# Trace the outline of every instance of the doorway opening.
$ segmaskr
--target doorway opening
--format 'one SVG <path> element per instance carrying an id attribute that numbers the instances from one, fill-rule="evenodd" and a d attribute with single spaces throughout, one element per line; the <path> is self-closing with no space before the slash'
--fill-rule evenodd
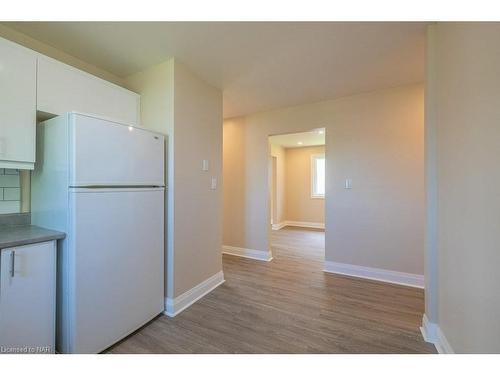
<path id="1" fill-rule="evenodd" d="M 312 260 L 323 262 L 325 247 L 325 226 L 326 156 L 325 147 L 326 131 L 323 127 L 306 132 L 282 134 L 269 136 L 268 174 L 269 190 L 269 241 L 273 258 L 290 257 Z"/>

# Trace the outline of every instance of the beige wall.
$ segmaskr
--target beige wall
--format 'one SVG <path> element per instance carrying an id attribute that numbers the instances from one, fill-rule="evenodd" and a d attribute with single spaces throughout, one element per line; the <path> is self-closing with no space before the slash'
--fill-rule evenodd
<path id="1" fill-rule="evenodd" d="M 240 167 L 244 169 L 245 180 L 234 187 L 244 199 L 234 200 L 230 196 L 225 196 L 225 205 L 241 211 L 235 215 L 242 219 L 233 223 L 232 230 L 243 235 L 230 237 L 232 242 L 223 244 L 268 252 L 269 246 L 268 172 L 268 135 L 307 131 L 322 127 L 326 128 L 327 189 L 326 208 L 326 260 L 419 274 L 423 274 L 424 221 L 423 152 L 423 84 L 416 84 L 396 88 L 255 114 L 243 118 L 226 120 L 244 127 L 245 136 L 239 141 L 245 145 L 237 150 L 238 157 L 247 162 Z M 343 189 L 345 177 L 353 179 L 353 190 Z M 231 189 L 231 181 L 226 181 L 225 191 Z"/>
<path id="2" fill-rule="evenodd" d="M 167 272 L 166 289 L 167 297 L 175 298 L 222 270 L 221 255 L 222 233 L 222 95 L 220 91 L 204 83 L 177 61 L 173 59 L 127 78 L 128 86 L 141 94 L 141 119 L 143 126 L 162 132 L 168 136 L 167 258 Z M 217 189 L 210 190 L 211 177 L 216 177 L 218 181 Z M 205 159 L 209 160 L 209 172 L 202 171 L 202 162 Z"/>
<path id="3" fill-rule="evenodd" d="M 108 81 L 112 82 L 118 85 L 125 87 L 126 83 L 124 79 L 84 61 L 59 50 L 51 46 L 32 38 L 5 25 L 0 24 L 0 37 L 7 39 L 33 50 L 79 69 Z"/>
<path id="4" fill-rule="evenodd" d="M 500 23 L 439 23 L 433 27 L 429 42 L 433 47 L 433 58 L 429 62 L 430 77 L 432 81 L 428 86 L 430 98 L 427 109 L 433 113 L 425 125 L 436 133 L 437 189 L 437 254 L 430 254 L 438 265 L 438 288 L 427 291 L 438 295 L 438 324 L 454 351 L 460 353 L 467 352 L 500 353 L 500 300 L 498 291 L 500 283 L 500 215 L 500 125 Z M 432 213 L 435 207 L 429 207 Z"/>
<path id="5" fill-rule="evenodd" d="M 174 143 L 175 162 L 174 173 L 175 188 L 174 239 L 174 260 L 175 272 L 174 295 L 177 296 L 222 270 L 221 250 L 222 246 L 222 189 L 223 185 L 222 176 L 222 92 L 206 84 L 190 72 L 184 65 L 176 63 L 175 67 L 174 100 Z M 217 178 L 218 184 L 216 190 L 211 190 L 211 177 Z M 209 171 L 202 171 L 202 162 L 206 158 L 209 162 Z"/>
<path id="6" fill-rule="evenodd" d="M 325 146 L 316 146 L 312 147 L 286 148 L 286 220 L 291 221 L 318 223 L 325 223 L 325 199 L 311 197 L 311 159 L 312 155 L 325 153 Z"/>
<path id="7" fill-rule="evenodd" d="M 327 174 L 326 235 L 327 246 L 326 259 L 331 261 L 423 275 L 424 223 L 424 134 L 423 85 L 413 85 L 341 99 L 335 103 L 333 124 L 326 131 Z M 352 179 L 352 189 L 344 189 L 346 178 Z"/>
<path id="8" fill-rule="evenodd" d="M 287 218 L 287 203 L 286 188 L 287 190 L 286 171 L 287 162 L 286 157 L 286 150 L 282 146 L 270 144 L 271 156 L 276 157 L 276 201 L 274 202 L 275 206 L 276 214 L 276 224 L 284 222 Z"/>
<path id="9" fill-rule="evenodd" d="M 246 241 L 245 223 L 246 201 L 246 171 L 245 132 L 244 119 L 237 118 L 224 121 L 223 142 L 223 194 L 224 198 L 223 205 L 223 244 L 235 244 Z"/>

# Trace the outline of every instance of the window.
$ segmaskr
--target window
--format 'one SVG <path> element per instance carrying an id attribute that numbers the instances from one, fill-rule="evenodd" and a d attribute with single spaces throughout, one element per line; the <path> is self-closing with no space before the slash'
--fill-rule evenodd
<path id="1" fill-rule="evenodd" d="M 325 154 L 318 154 L 316 155 L 312 155 L 311 160 L 311 198 L 324 198 L 325 194 Z"/>

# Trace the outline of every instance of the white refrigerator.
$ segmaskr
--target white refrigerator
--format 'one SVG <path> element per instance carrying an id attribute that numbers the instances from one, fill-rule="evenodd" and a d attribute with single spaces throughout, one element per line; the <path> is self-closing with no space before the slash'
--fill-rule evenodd
<path id="1" fill-rule="evenodd" d="M 80 113 L 70 113 L 43 122 L 37 126 L 37 156 L 32 178 L 32 224 L 65 232 L 67 236 L 58 249 L 57 317 L 56 342 L 57 351 L 63 353 L 99 353 L 134 331 L 164 310 L 164 287 L 165 139 L 161 134 Z"/>

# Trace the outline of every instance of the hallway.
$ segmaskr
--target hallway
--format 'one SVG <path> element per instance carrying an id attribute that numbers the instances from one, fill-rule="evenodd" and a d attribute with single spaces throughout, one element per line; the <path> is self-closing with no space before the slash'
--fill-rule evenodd
<path id="1" fill-rule="evenodd" d="M 329 274 L 322 272 L 324 252 L 324 232 L 287 227 L 277 231 L 272 231 L 273 261 L 265 262 L 227 255 L 223 256 L 224 271 L 226 282 L 176 317 L 172 319 L 162 315 L 109 350 L 112 353 L 435 353 L 433 345 L 424 343 L 419 328 L 424 308 L 424 290 Z"/>

